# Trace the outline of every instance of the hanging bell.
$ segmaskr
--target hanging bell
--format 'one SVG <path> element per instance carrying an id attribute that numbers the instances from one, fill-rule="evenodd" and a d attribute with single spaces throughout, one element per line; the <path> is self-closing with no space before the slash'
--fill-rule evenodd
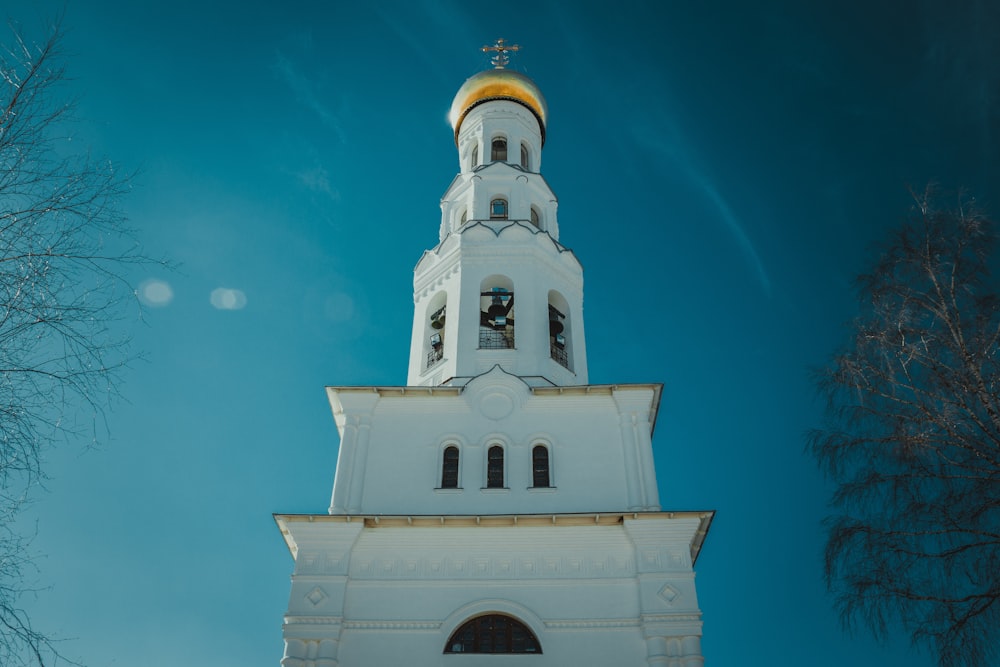
<path id="1" fill-rule="evenodd" d="M 564 330 L 564 324 L 557 319 L 551 319 L 549 325 L 550 323 L 550 335 L 555 336 L 562 333 Z"/>
<path id="2" fill-rule="evenodd" d="M 497 303 L 490 306 L 487 311 L 490 319 L 494 321 L 506 314 L 506 308 L 501 304 Z"/>
<path id="3" fill-rule="evenodd" d="M 433 328 L 438 330 L 443 328 L 445 324 L 446 307 L 442 307 L 430 315 L 430 323 Z"/>

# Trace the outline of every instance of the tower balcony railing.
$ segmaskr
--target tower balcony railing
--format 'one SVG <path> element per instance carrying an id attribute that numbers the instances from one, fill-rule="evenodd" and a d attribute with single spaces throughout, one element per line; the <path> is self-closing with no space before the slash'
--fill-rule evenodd
<path id="1" fill-rule="evenodd" d="M 427 357 L 426 368 L 428 369 L 443 359 L 443 346 L 433 348 L 428 352 Z"/>
<path id="2" fill-rule="evenodd" d="M 501 330 L 497 330 L 487 327 L 480 327 L 479 338 L 479 349 L 514 349 L 514 340 L 513 331 Z"/>
<path id="3" fill-rule="evenodd" d="M 551 358 L 567 369 L 569 369 L 569 363 L 567 349 L 563 346 L 558 345 L 554 342 L 550 342 L 550 350 Z"/>

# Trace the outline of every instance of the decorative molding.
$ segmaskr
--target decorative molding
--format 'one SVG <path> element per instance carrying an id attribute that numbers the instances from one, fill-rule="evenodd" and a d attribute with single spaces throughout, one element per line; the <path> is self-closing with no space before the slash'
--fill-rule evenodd
<path id="1" fill-rule="evenodd" d="M 635 628 L 641 625 L 640 619 L 636 618 L 627 618 L 623 619 L 597 619 L 575 620 L 552 620 L 544 621 L 545 628 L 553 630 L 574 630 L 589 629 L 612 628 Z"/>
<path id="2" fill-rule="evenodd" d="M 657 595 L 669 605 L 673 605 L 681 594 L 679 590 L 667 582 L 659 591 Z"/>
<path id="3" fill-rule="evenodd" d="M 674 613 L 652 614 L 642 614 L 641 619 L 643 624 L 660 623 L 697 622 L 701 622 L 703 616 L 699 613 Z"/>
<path id="4" fill-rule="evenodd" d="M 479 411 L 489 419 L 496 421 L 500 420 L 510 415 L 514 408 L 514 399 L 506 392 L 498 390 L 486 394 L 480 398 L 479 405 Z"/>
<path id="5" fill-rule="evenodd" d="M 353 620 L 349 621 L 345 621 L 343 625 L 344 629 L 361 630 L 421 630 L 434 631 L 439 630 L 441 626 L 441 622 L 422 621 L 396 621 Z"/>
<path id="6" fill-rule="evenodd" d="M 314 606 L 318 606 L 329 597 L 324 590 L 320 586 L 316 586 L 308 593 L 303 598 Z"/>
<path id="7" fill-rule="evenodd" d="M 324 625 L 337 626 L 343 623 L 343 616 L 309 616 L 287 615 L 283 618 L 285 626 L 300 625 Z"/>
<path id="8" fill-rule="evenodd" d="M 634 577 L 636 573 L 635 562 L 631 559 L 611 554 L 543 556 L 524 557 L 513 554 L 493 556 L 485 556 L 476 554 L 463 558 L 428 556 L 407 559 L 396 557 L 381 558 L 377 557 L 361 558 L 356 556 L 351 565 L 350 577 L 360 580 L 385 579 L 417 580 L 536 579 L 596 579 Z"/>

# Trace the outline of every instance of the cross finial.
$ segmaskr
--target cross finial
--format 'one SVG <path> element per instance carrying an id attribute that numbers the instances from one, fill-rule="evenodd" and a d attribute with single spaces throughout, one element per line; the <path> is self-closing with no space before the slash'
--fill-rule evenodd
<path id="1" fill-rule="evenodd" d="M 507 52 L 517 52 L 521 47 L 518 45 L 507 45 L 504 38 L 499 38 L 493 46 L 483 46 L 481 50 L 485 53 L 495 51 L 496 55 L 491 58 L 492 63 L 496 69 L 504 69 L 511 59 L 507 56 Z"/>

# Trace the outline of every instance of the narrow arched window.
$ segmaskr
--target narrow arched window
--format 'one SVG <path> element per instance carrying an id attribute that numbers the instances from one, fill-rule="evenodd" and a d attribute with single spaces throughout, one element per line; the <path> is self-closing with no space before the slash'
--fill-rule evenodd
<path id="1" fill-rule="evenodd" d="M 442 464 L 441 488 L 458 488 L 459 458 L 459 449 L 454 446 L 449 446 L 444 449 Z"/>
<path id="2" fill-rule="evenodd" d="M 536 227 L 540 227 L 540 220 L 538 212 L 536 208 L 532 207 L 530 210 L 530 223 Z"/>
<path id="3" fill-rule="evenodd" d="M 490 212 L 490 217 L 493 219 L 507 219 L 508 215 L 508 208 L 507 201 L 502 198 L 496 198 L 491 201 Z"/>
<path id="4" fill-rule="evenodd" d="M 550 487 L 549 455 L 548 448 L 542 445 L 537 445 L 533 448 L 532 455 L 533 477 L 533 487 Z"/>
<path id="5" fill-rule="evenodd" d="M 521 144 L 520 151 L 520 161 L 521 167 L 528 171 L 529 168 L 529 154 L 527 146 L 525 144 Z"/>
<path id="6" fill-rule="evenodd" d="M 491 161 L 507 161 L 507 139 L 500 137 L 497 138 L 493 139 L 491 147 Z"/>
<path id="7" fill-rule="evenodd" d="M 471 619 L 457 629 L 448 640 L 444 653 L 529 654 L 542 654 L 541 647 L 533 632 L 525 625 L 516 619 L 502 614 L 488 614 Z"/>
<path id="8" fill-rule="evenodd" d="M 473 146 L 471 156 L 471 166 L 474 170 L 479 164 L 479 153 L 478 144 Z"/>
<path id="9" fill-rule="evenodd" d="M 566 309 L 565 299 L 556 292 L 550 292 L 548 309 L 549 317 L 550 357 L 566 369 L 571 370 L 571 356 L 568 347 L 569 340 L 568 336 L 570 321 L 562 311 L 554 305 L 554 301 Z"/>
<path id="10" fill-rule="evenodd" d="M 504 488 L 504 451 L 502 446 L 495 445 L 490 447 L 488 451 L 487 488 Z"/>
<path id="11" fill-rule="evenodd" d="M 468 217 L 468 213 L 467 209 L 463 209 L 460 219 L 460 225 L 464 225 L 467 221 Z"/>

